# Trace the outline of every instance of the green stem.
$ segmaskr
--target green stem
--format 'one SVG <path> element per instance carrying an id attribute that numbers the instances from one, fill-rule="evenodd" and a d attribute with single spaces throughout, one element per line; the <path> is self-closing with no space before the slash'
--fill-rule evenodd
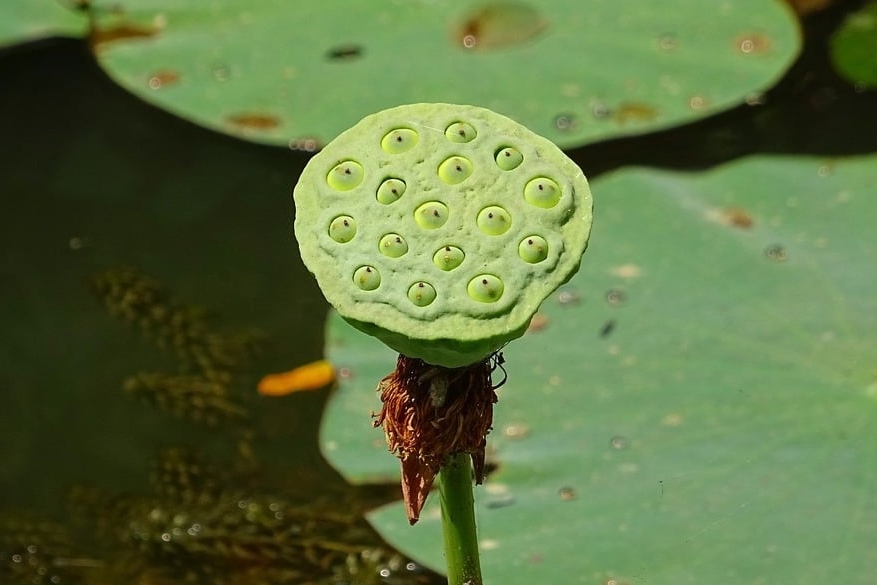
<path id="1" fill-rule="evenodd" d="M 473 478 L 469 453 L 459 453 L 451 456 L 442 468 L 438 478 L 440 493 L 445 554 L 448 570 L 448 585 L 483 585 L 482 581 L 474 510 L 473 489 Z"/>

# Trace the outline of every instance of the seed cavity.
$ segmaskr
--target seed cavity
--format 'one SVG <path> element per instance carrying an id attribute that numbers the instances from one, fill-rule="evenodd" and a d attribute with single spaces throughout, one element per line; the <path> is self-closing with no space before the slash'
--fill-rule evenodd
<path id="1" fill-rule="evenodd" d="M 355 237 L 357 230 L 357 222 L 352 216 L 346 215 L 340 215 L 333 219 L 329 226 L 329 234 L 332 239 L 339 243 L 345 243 L 350 241 Z"/>
<path id="2" fill-rule="evenodd" d="M 518 167 L 523 161 L 523 154 L 518 150 L 512 147 L 505 147 L 495 152 L 495 160 L 497 165 L 501 170 L 510 171 Z"/>
<path id="3" fill-rule="evenodd" d="M 561 190 L 558 184 L 554 181 L 546 177 L 537 177 L 528 182 L 524 189 L 524 197 L 527 202 L 537 207 L 544 208 L 552 208 L 559 202 L 561 195 Z"/>
<path id="4" fill-rule="evenodd" d="M 511 216 L 505 209 L 499 206 L 488 206 L 480 211 L 476 219 L 476 223 L 480 230 L 487 235 L 496 236 L 504 233 L 511 227 Z"/>
<path id="5" fill-rule="evenodd" d="M 457 184 L 468 178 L 473 173 L 473 167 L 471 162 L 463 156 L 455 155 L 448 158 L 441 163 L 438 168 L 438 177 L 445 183 L 451 185 Z"/>
<path id="6" fill-rule="evenodd" d="M 477 136 L 477 132 L 473 126 L 465 122 L 456 122 L 447 127 L 445 134 L 446 138 L 452 142 L 459 143 L 467 143 L 472 141 Z"/>
<path id="7" fill-rule="evenodd" d="M 363 291 L 372 291 L 378 288 L 381 282 L 381 277 L 378 269 L 373 266 L 365 265 L 356 269 L 353 276 L 354 283 Z"/>
<path id="8" fill-rule="evenodd" d="M 339 163 L 330 170 L 326 178 L 327 184 L 333 189 L 339 191 L 348 191 L 358 186 L 362 181 L 364 177 L 364 171 L 362 166 L 354 160 L 346 160 Z"/>
<path id="9" fill-rule="evenodd" d="M 437 229 L 445 224 L 449 215 L 449 210 L 446 205 L 438 201 L 429 201 L 421 205 L 415 210 L 414 217 L 415 221 L 421 228 L 428 229 Z"/>
<path id="10" fill-rule="evenodd" d="M 520 241 L 518 248 L 518 253 L 521 259 L 530 264 L 535 264 L 544 261 L 548 255 L 548 244 L 546 240 L 540 236 L 536 235 L 531 235 Z"/>
<path id="11" fill-rule="evenodd" d="M 432 303 L 436 297 L 436 289 L 430 284 L 422 280 L 411 285 L 408 290 L 408 298 L 413 304 L 420 307 L 424 307 Z"/>
<path id="12" fill-rule="evenodd" d="M 376 193 L 376 198 L 378 202 L 388 205 L 398 200 L 405 192 L 407 185 L 403 180 L 396 178 L 388 178 L 381 183 Z"/>
<path id="13" fill-rule="evenodd" d="M 470 280 L 467 286 L 467 291 L 469 295 L 473 300 L 484 303 L 492 303 L 498 301 L 501 297 L 503 293 L 504 287 L 502 280 L 497 276 L 490 274 L 481 274 Z"/>
<path id="14" fill-rule="evenodd" d="M 386 152 L 390 154 L 399 154 L 407 151 L 415 147 L 419 140 L 419 136 L 417 132 L 409 128 L 397 128 L 387 133 L 381 140 L 381 148 Z"/>
<path id="15" fill-rule="evenodd" d="M 383 236 L 379 243 L 379 251 L 385 256 L 392 258 L 397 258 L 402 256 L 408 252 L 408 244 L 404 238 L 398 234 L 394 233 L 390 233 Z"/>
<path id="16" fill-rule="evenodd" d="M 433 256 L 433 261 L 436 266 L 445 271 L 450 271 L 457 267 L 463 262 L 465 255 L 463 251 L 458 247 L 450 245 L 446 245 L 438 249 Z"/>

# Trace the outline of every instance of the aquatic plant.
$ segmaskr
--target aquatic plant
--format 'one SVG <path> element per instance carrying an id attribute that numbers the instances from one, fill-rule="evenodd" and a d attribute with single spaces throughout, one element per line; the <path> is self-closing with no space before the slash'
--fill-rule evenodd
<path id="1" fill-rule="evenodd" d="M 214 445 L 226 445 L 217 458 L 207 457 L 189 436 L 190 443 L 161 448 L 151 459 L 148 489 L 131 492 L 78 483 L 66 489 L 63 524 L 50 520 L 44 511 L 0 510 L 0 582 L 4 585 L 78 585 L 128 582 L 214 584 L 268 582 L 280 585 L 306 582 L 358 585 L 429 582 L 433 574 L 377 543 L 361 518 L 361 506 L 345 492 L 325 488 L 321 498 L 302 498 L 296 488 L 315 480 L 297 472 L 294 486 L 268 482 L 271 472 L 262 466 L 253 446 L 257 433 L 250 401 L 242 393 L 252 354 L 259 349 L 263 335 L 257 331 L 223 331 L 218 313 L 178 299 L 164 283 L 132 267 L 105 270 L 90 278 L 91 290 L 109 314 L 137 330 L 157 348 L 173 354 L 176 371 L 139 372 L 124 379 L 122 389 L 163 413 L 206 426 L 205 440 Z M 237 443 L 222 442 L 220 432 L 236 434 Z"/>
<path id="2" fill-rule="evenodd" d="M 472 500 L 472 480 L 483 482 L 486 436 L 491 428 L 496 397 L 492 373 L 503 365 L 501 347 L 524 333 L 541 302 L 576 272 L 590 235 L 592 204 L 589 186 L 581 170 L 552 143 L 511 120 L 483 108 L 445 104 L 416 104 L 392 108 L 367 117 L 338 137 L 308 163 L 295 188 L 295 230 L 304 263 L 313 272 L 327 299 L 347 321 L 400 353 L 395 370 L 377 384 L 383 406 L 374 423 L 383 427 L 389 449 L 401 459 L 403 495 L 410 524 L 415 523 L 437 475 L 441 493 L 449 583 L 481 583 Z"/>

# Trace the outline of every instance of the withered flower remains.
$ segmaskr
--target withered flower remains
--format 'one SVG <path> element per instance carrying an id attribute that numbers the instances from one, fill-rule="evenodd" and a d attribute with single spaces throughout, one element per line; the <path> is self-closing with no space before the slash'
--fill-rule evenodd
<path id="1" fill-rule="evenodd" d="M 484 480 L 486 437 L 491 429 L 493 417 L 493 406 L 497 401 L 496 389 L 501 383 L 493 385 L 491 375 L 494 369 L 501 366 L 501 354 L 495 353 L 489 358 L 473 365 L 456 368 L 433 366 L 420 359 L 400 355 L 394 372 L 382 379 L 378 386 L 383 405 L 379 414 L 375 414 L 374 427 L 383 426 L 389 449 L 402 461 L 402 490 L 409 522 L 415 524 L 437 474 L 449 456 L 456 453 L 468 453 L 472 459 L 475 483 L 480 485 Z"/>

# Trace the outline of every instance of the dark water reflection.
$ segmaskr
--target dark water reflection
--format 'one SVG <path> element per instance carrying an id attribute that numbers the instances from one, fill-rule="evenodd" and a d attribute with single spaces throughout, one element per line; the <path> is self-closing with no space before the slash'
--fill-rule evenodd
<path id="1" fill-rule="evenodd" d="M 263 577 L 277 583 L 442 583 L 441 577 L 416 569 L 387 549 L 362 519 L 362 511 L 396 496 L 396 487 L 351 488 L 325 463 L 316 446 L 317 429 L 327 390 L 260 402 L 254 389 L 259 376 L 321 358 L 326 305 L 298 257 L 292 237 L 291 189 L 310 154 L 246 143 L 201 129 L 135 100 L 105 77 L 82 41 L 55 39 L 0 51 L 0 191 L 3 227 L 0 231 L 0 397 L 0 583 L 103 582 L 171 583 L 174 576 L 191 575 L 194 581 L 240 583 Z M 827 57 L 827 39 L 845 12 L 836 7 L 807 19 L 805 53 L 777 86 L 748 104 L 681 128 L 599 143 L 569 151 L 590 178 L 630 164 L 696 170 L 752 153 L 814 154 L 827 157 L 877 151 L 877 93 L 849 86 L 835 75 Z M 93 292 L 94 275 L 126 265 L 165 287 L 172 304 L 189 307 L 205 324 L 191 339 L 232 339 L 241 332 L 257 333 L 259 350 L 235 366 L 220 370 L 223 396 L 246 413 L 214 426 L 195 420 L 191 408 L 156 410 L 122 393 L 122 381 L 140 373 L 164 373 L 160 380 L 207 371 L 165 348 L 142 322 L 154 303 L 130 319 L 112 317 Z M 210 390 L 194 385 L 191 395 L 212 406 Z M 209 546 L 194 536 L 209 530 Z"/>

